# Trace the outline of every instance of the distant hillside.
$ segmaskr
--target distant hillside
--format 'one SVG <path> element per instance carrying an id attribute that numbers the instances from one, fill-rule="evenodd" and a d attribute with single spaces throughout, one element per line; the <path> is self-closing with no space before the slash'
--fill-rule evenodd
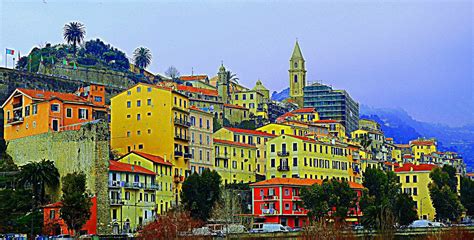
<path id="1" fill-rule="evenodd" d="M 361 105 L 360 113 L 362 118 L 367 118 L 379 122 L 386 136 L 394 138 L 395 142 L 400 143 L 408 143 L 409 140 L 419 137 L 424 137 L 428 138 L 433 137 L 437 138 L 440 150 L 445 151 L 449 150 L 458 152 L 462 155 L 466 163 L 471 170 L 474 168 L 474 125 L 469 125 L 462 127 L 450 127 L 446 125 L 436 124 L 417 121 L 411 117 L 408 113 L 401 109 L 372 108 L 364 105 Z"/>
<path id="2" fill-rule="evenodd" d="M 288 98 L 289 96 L 289 88 L 287 88 L 285 89 L 280 92 L 278 92 L 274 91 L 272 94 L 271 99 L 275 101 L 283 101 L 283 100 Z"/>

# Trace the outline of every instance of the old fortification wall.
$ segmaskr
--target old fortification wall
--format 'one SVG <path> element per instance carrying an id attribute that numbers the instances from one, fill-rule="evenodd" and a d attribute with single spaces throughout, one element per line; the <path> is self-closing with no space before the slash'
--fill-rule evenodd
<path id="1" fill-rule="evenodd" d="M 93 195 L 97 196 L 98 233 L 111 233 L 109 225 L 110 218 L 108 194 L 108 183 L 109 137 L 108 123 L 104 122 L 83 125 L 80 130 L 76 131 L 52 132 L 13 140 L 9 141 L 7 151 L 12 157 L 17 165 L 22 165 L 32 161 L 38 161 L 45 159 L 54 161 L 55 165 L 58 169 L 61 176 L 64 176 L 68 173 L 75 172 L 84 172 L 87 177 L 87 188 Z M 60 192 L 54 193 L 55 200 L 60 200 Z"/>

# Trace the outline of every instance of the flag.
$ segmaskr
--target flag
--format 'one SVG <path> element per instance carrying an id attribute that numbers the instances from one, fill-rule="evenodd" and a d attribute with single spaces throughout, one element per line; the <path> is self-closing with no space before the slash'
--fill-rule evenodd
<path id="1" fill-rule="evenodd" d="M 21 57 L 20 56 L 20 51 L 18 51 L 18 59 L 19 61 Z"/>
<path id="2" fill-rule="evenodd" d="M 67 60 L 65 59 L 63 59 L 63 65 L 67 65 Z"/>
<path id="3" fill-rule="evenodd" d="M 75 61 L 74 63 L 74 67 L 73 67 L 75 71 L 77 68 Z"/>
<path id="4" fill-rule="evenodd" d="M 43 58 L 41 54 L 40 61 L 41 62 L 43 62 Z"/>
<path id="5" fill-rule="evenodd" d="M 10 49 L 6 48 L 6 54 L 13 55 L 14 55 L 14 52 L 16 52 L 12 49 Z"/>
<path id="6" fill-rule="evenodd" d="M 51 59 L 52 61 L 53 66 L 54 64 L 54 57 L 52 57 Z"/>

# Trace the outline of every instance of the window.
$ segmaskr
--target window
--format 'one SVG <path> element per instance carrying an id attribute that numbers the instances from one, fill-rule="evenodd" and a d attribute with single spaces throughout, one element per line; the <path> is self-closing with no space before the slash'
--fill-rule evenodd
<path id="1" fill-rule="evenodd" d="M 285 196 L 289 196 L 290 194 L 289 193 L 289 189 L 285 189 Z"/>
<path id="2" fill-rule="evenodd" d="M 297 151 L 297 143 L 293 143 L 293 151 Z"/>
<path id="3" fill-rule="evenodd" d="M 254 96 L 253 98 L 253 94 L 250 94 L 250 99 L 253 100 Z"/>
<path id="4" fill-rule="evenodd" d="M 141 105 L 141 100 L 137 100 L 137 107 L 140 107 Z"/>
<path id="5" fill-rule="evenodd" d="M 143 149 L 143 144 L 139 144 L 138 147 L 138 149 Z"/>
<path id="6" fill-rule="evenodd" d="M 235 95 L 235 100 L 236 100 L 240 99 L 238 98 L 238 94 Z"/>
<path id="7" fill-rule="evenodd" d="M 30 114 L 30 106 L 26 106 L 25 109 L 25 116 L 29 116 Z"/>
<path id="8" fill-rule="evenodd" d="M 406 176 L 406 183 L 410 183 L 410 177 L 408 176 Z"/>
<path id="9" fill-rule="evenodd" d="M 94 99 L 95 102 L 102 102 L 102 97 L 100 96 L 95 96 Z"/>
<path id="10" fill-rule="evenodd" d="M 294 75 L 294 81 L 295 83 L 299 80 L 298 79 L 297 75 Z"/>
<path id="11" fill-rule="evenodd" d="M 33 105 L 32 106 L 32 114 L 35 115 L 37 114 L 37 105 L 35 104 Z"/>
<path id="12" fill-rule="evenodd" d="M 139 114 L 137 114 L 137 120 L 141 120 L 141 115 Z"/>
<path id="13" fill-rule="evenodd" d="M 271 167 L 274 168 L 275 166 L 275 159 L 271 159 Z"/>
<path id="14" fill-rule="evenodd" d="M 79 115 L 78 113 L 79 119 L 88 119 L 88 109 L 79 109 Z"/>
<path id="15" fill-rule="evenodd" d="M 127 131 L 127 137 L 130 137 L 131 136 L 131 132 L 129 131 Z"/>
<path id="16" fill-rule="evenodd" d="M 413 183 L 416 183 L 417 181 L 417 176 L 415 174 L 413 177 Z"/>
<path id="17" fill-rule="evenodd" d="M 275 152 L 275 145 L 273 144 L 271 144 L 270 147 L 270 149 L 271 147 L 270 152 Z"/>
<path id="18" fill-rule="evenodd" d="M 297 167 L 298 165 L 298 159 L 297 158 L 293 158 L 293 166 Z"/>
<path id="19" fill-rule="evenodd" d="M 290 204 L 289 203 L 285 203 L 285 210 L 290 210 Z"/>
<path id="20" fill-rule="evenodd" d="M 54 112 L 59 112 L 60 111 L 59 106 L 59 104 L 51 104 L 51 111 Z"/>
<path id="21" fill-rule="evenodd" d="M 130 108 L 131 106 L 131 101 L 127 101 L 127 108 Z"/>
<path id="22" fill-rule="evenodd" d="M 152 100 L 151 99 L 147 99 L 147 105 L 150 105 L 148 106 L 152 105 Z"/>
<path id="23" fill-rule="evenodd" d="M 241 99 L 246 100 L 246 94 L 241 95 L 244 97 Z"/>
<path id="24" fill-rule="evenodd" d="M 414 196 L 418 195 L 417 192 L 417 188 L 413 188 L 413 195 L 416 195 Z"/>
<path id="25" fill-rule="evenodd" d="M 72 118 L 72 109 L 70 108 L 66 108 L 66 117 L 68 118 Z"/>
<path id="26" fill-rule="evenodd" d="M 137 92 L 141 92 L 141 87 L 137 87 Z"/>
<path id="27" fill-rule="evenodd" d="M 52 219 L 56 218 L 55 217 L 55 210 L 50 210 L 50 214 L 49 218 Z"/>
<path id="28" fill-rule="evenodd" d="M 151 92 L 152 90 L 151 86 L 150 88 L 149 86 L 147 89 L 148 92 Z"/>
<path id="29" fill-rule="evenodd" d="M 127 95 L 131 95 L 131 91 L 127 91 Z"/>

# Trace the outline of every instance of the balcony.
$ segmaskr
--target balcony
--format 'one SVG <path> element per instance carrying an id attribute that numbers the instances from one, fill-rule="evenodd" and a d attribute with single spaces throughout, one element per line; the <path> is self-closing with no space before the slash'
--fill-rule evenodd
<path id="1" fill-rule="evenodd" d="M 215 158 L 218 159 L 229 159 L 228 154 L 229 153 L 216 153 Z"/>
<path id="2" fill-rule="evenodd" d="M 143 187 L 147 190 L 160 190 L 160 185 L 152 184 L 147 184 Z"/>
<path id="3" fill-rule="evenodd" d="M 174 122 L 177 126 L 178 125 L 185 127 L 190 127 L 191 125 L 191 123 L 182 119 L 176 118 L 175 117 Z"/>
<path id="4" fill-rule="evenodd" d="M 293 196 L 292 199 L 292 201 L 302 201 L 300 196 Z"/>
<path id="5" fill-rule="evenodd" d="M 278 196 L 274 195 L 265 195 L 267 196 L 263 196 L 262 199 L 263 200 L 271 201 L 275 201 L 279 199 Z"/>
<path id="6" fill-rule="evenodd" d="M 22 106 L 22 101 L 18 101 L 20 102 L 15 102 L 11 105 L 13 105 L 13 109 L 21 108 Z"/>
<path id="7" fill-rule="evenodd" d="M 175 158 L 180 157 L 184 156 L 183 155 L 183 152 L 181 151 L 174 151 L 174 154 Z"/>
<path id="8" fill-rule="evenodd" d="M 281 157 L 285 157 L 289 156 L 289 152 L 285 151 L 281 151 L 276 154 Z"/>
<path id="9" fill-rule="evenodd" d="M 278 166 L 277 170 L 280 171 L 289 171 L 290 169 L 288 165 L 281 165 L 279 166 Z"/>
<path id="10" fill-rule="evenodd" d="M 184 156 L 184 158 L 187 159 L 191 159 L 193 157 L 191 153 L 186 153 L 185 151 Z"/>
<path id="11" fill-rule="evenodd" d="M 109 188 L 120 188 L 122 186 L 122 182 L 120 181 L 109 181 Z"/>
<path id="12" fill-rule="evenodd" d="M 262 209 L 262 215 L 276 215 L 278 214 L 278 210 L 272 208 L 270 209 Z"/>
<path id="13" fill-rule="evenodd" d="M 352 155 L 353 160 L 359 160 L 360 158 L 360 157 L 359 153 L 355 152 L 353 152 Z"/>
<path id="14" fill-rule="evenodd" d="M 13 125 L 23 123 L 24 120 L 23 117 L 14 117 L 12 118 L 7 120 L 7 123 Z"/>
<path id="15" fill-rule="evenodd" d="M 129 188 L 136 189 L 144 188 L 144 183 L 136 182 L 130 183 L 128 182 L 124 182 L 122 183 L 125 188 Z"/>
<path id="16" fill-rule="evenodd" d="M 173 179 L 175 183 L 180 183 L 184 182 L 184 176 L 176 175 L 175 175 Z"/>
<path id="17" fill-rule="evenodd" d="M 111 198 L 110 200 L 109 198 L 110 205 L 117 206 L 124 205 L 124 201 L 121 199 Z"/>
<path id="18" fill-rule="evenodd" d="M 292 215 L 306 215 L 306 213 L 304 213 L 303 209 L 297 209 L 292 211 Z"/>
<path id="19" fill-rule="evenodd" d="M 189 136 L 176 134 L 175 137 L 175 139 L 186 141 L 189 141 L 190 139 L 190 137 Z"/>

